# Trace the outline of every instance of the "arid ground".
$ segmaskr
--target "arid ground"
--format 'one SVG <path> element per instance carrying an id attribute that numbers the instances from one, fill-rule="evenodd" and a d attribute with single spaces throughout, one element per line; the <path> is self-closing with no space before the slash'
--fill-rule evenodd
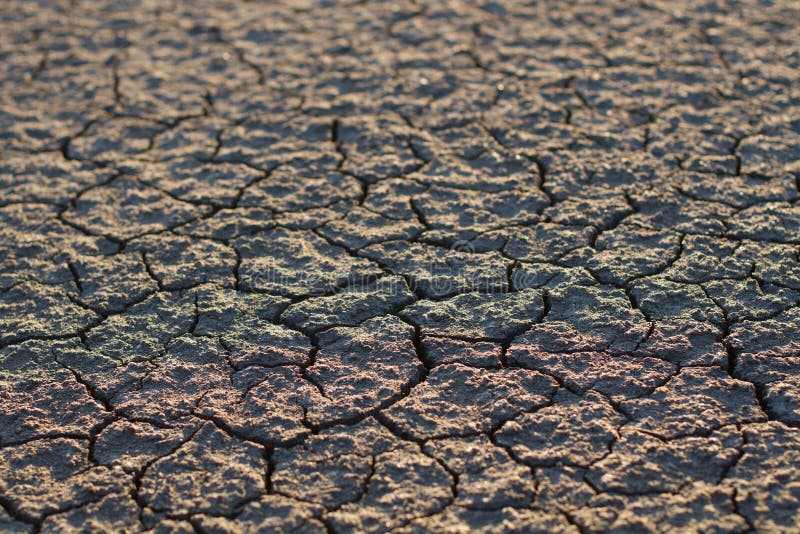
<path id="1" fill-rule="evenodd" d="M 800 6 L 797 1 L 426 1 L 0 1 L 0 531 L 5 532 L 682 532 L 799 532 L 800 528 Z"/>

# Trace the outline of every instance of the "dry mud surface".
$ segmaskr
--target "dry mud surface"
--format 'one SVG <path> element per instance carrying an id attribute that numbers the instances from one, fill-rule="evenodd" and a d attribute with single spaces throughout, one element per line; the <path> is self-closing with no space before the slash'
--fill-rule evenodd
<path id="1" fill-rule="evenodd" d="M 493 532 L 797 532 L 800 519 L 800 209 L 800 11 L 796 2 L 559 1 L 217 2 L 0 2 L 0 532 L 110 531 Z"/>

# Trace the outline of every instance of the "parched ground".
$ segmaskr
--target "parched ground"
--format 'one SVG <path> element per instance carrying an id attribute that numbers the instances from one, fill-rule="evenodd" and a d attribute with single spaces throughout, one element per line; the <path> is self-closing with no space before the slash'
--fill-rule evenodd
<path id="1" fill-rule="evenodd" d="M 800 6 L 796 1 L 367 1 L 214 2 L 1 0 L 0 5 L 0 531 L 309 532 L 798 532 L 800 528 Z"/>

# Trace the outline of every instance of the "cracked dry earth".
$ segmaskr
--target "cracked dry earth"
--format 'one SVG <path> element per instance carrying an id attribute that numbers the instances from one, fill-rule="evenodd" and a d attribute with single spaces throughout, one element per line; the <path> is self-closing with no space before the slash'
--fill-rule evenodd
<path id="1" fill-rule="evenodd" d="M 800 6 L 795 2 L 550 1 L 188 2 L 2 2 L 0 28 L 0 531 L 309 532 L 787 532 L 800 530 L 800 47 Z"/>

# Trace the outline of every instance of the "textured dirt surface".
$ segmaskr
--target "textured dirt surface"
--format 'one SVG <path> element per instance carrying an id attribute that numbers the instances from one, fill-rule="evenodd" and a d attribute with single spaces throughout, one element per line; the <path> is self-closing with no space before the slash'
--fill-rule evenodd
<path id="1" fill-rule="evenodd" d="M 274 531 L 797 532 L 800 521 L 800 69 L 800 7 L 796 2 L 560 1 L 179 2 L 13 1 L 0 1 L 0 532 L 125 531 L 185 532 Z"/>

